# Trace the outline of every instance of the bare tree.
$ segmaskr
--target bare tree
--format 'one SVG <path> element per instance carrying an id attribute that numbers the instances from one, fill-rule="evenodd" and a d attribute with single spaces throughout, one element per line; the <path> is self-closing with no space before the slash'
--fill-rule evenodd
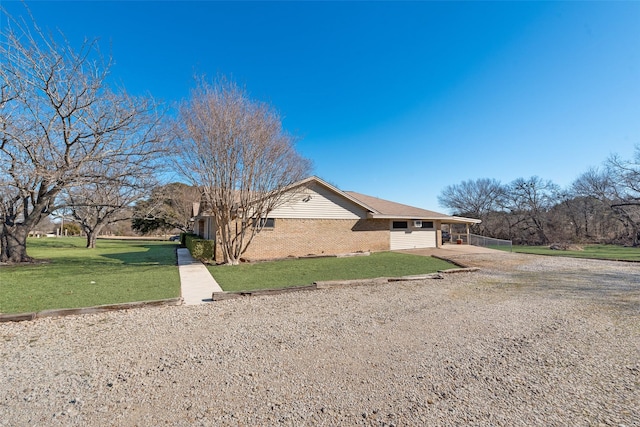
<path id="1" fill-rule="evenodd" d="M 153 184 L 153 170 L 149 167 L 153 164 L 147 158 L 129 159 L 126 165 L 121 168 L 117 168 L 112 165 L 106 167 L 102 165 L 96 165 L 92 168 L 94 175 L 90 182 L 64 190 L 65 209 L 70 211 L 73 218 L 79 223 L 87 238 L 87 248 L 95 248 L 97 236 L 107 225 L 131 219 L 133 206 L 135 202 L 146 196 Z"/>
<path id="2" fill-rule="evenodd" d="M 575 220 L 584 228 L 584 236 L 588 239 L 607 243 L 616 241 L 621 222 L 615 215 L 611 205 L 617 191 L 615 188 L 616 184 L 606 169 L 590 168 L 576 179 L 571 186 L 571 193 L 574 197 L 570 202 L 580 214 Z"/>
<path id="3" fill-rule="evenodd" d="M 93 181 L 92 167 L 99 164 L 105 167 L 120 167 L 132 159 L 148 158 L 157 152 L 161 137 L 157 130 L 160 122 L 151 99 L 131 97 L 121 90 L 118 94 L 110 90 L 106 82 L 111 60 L 104 60 L 95 41 L 86 41 L 79 50 L 74 50 L 63 37 L 61 43 L 53 36 L 47 36 L 34 25 L 8 19 L 12 22 L 0 29 L 0 233 L 1 248 L 0 262 L 24 262 L 30 260 L 26 252 L 26 241 L 29 231 L 45 216 L 56 210 L 55 200 L 65 188 L 80 186 Z"/>
<path id="4" fill-rule="evenodd" d="M 133 229 L 143 234 L 149 233 L 158 230 L 167 230 L 178 229 L 184 232 L 192 231 L 193 203 L 200 202 L 201 196 L 201 192 L 199 188 L 182 183 L 171 183 L 163 186 L 155 187 L 150 193 L 149 197 L 136 203 L 132 223 Z"/>
<path id="5" fill-rule="evenodd" d="M 519 231 L 518 239 L 527 244 L 545 244 L 549 243 L 547 227 L 548 223 L 548 212 L 558 202 L 559 187 L 550 181 L 545 181 L 535 175 L 529 179 L 519 178 L 513 181 L 509 186 L 506 207 L 509 211 L 514 222 L 511 227 L 517 227 Z"/>
<path id="6" fill-rule="evenodd" d="M 505 187 L 501 185 L 499 181 L 492 179 L 484 178 L 482 179 L 464 181 L 456 185 L 450 185 L 445 188 L 438 197 L 440 205 L 451 210 L 457 215 L 477 218 L 482 220 L 481 224 L 473 225 L 478 228 L 478 233 L 484 235 L 490 235 L 494 232 L 489 226 L 488 217 L 490 213 L 500 210 L 506 191 Z"/>
<path id="7" fill-rule="evenodd" d="M 283 130 L 280 117 L 271 106 L 250 99 L 245 91 L 232 82 L 222 79 L 213 84 L 201 81 L 196 89 L 192 91 L 190 100 L 182 105 L 179 115 L 180 154 L 178 165 L 183 175 L 194 185 L 202 189 L 204 203 L 211 211 L 217 231 L 218 247 L 222 250 L 224 262 L 231 265 L 237 264 L 270 211 L 282 204 L 291 193 L 287 191 L 289 186 L 307 175 L 310 169 L 310 162 L 299 155 L 295 149 L 294 138 Z"/>
<path id="8" fill-rule="evenodd" d="M 574 190 L 573 185 L 569 189 L 562 191 L 559 195 L 558 204 L 553 207 L 550 211 L 549 217 L 550 221 L 550 227 L 553 231 L 552 241 L 582 243 L 599 241 L 600 236 L 598 232 L 598 226 L 601 221 L 605 220 L 606 214 L 601 202 L 593 196 L 584 196 Z"/>
<path id="9" fill-rule="evenodd" d="M 623 189 L 624 194 L 627 199 L 634 203 L 640 203 L 640 145 L 635 145 L 634 158 L 631 160 L 627 160 L 621 159 L 619 155 L 614 155 L 609 158 L 606 163 L 613 173 L 616 179 L 618 179 Z"/>
<path id="10" fill-rule="evenodd" d="M 628 229 L 632 246 L 640 246 L 640 145 L 636 145 L 633 160 L 624 160 L 616 155 L 610 157 L 606 163 L 607 168 L 613 179 L 617 183 L 616 187 L 616 198 L 610 206 Z"/>
<path id="11" fill-rule="evenodd" d="M 596 200 L 603 211 L 597 218 L 601 226 L 601 235 L 609 242 L 630 244 L 637 247 L 640 243 L 640 146 L 636 146 L 634 160 L 624 160 L 616 155 L 611 156 L 604 164 L 602 168 L 592 168 L 580 176 L 573 184 L 573 188 L 579 195 Z M 616 228 L 614 221 L 619 224 Z"/>

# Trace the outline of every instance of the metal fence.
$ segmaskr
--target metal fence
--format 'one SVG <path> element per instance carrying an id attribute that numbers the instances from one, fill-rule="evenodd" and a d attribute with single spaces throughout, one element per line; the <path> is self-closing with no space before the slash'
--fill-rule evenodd
<path id="1" fill-rule="evenodd" d="M 469 244 L 477 246 L 485 247 L 495 249 L 503 250 L 511 252 L 512 250 L 512 240 L 507 240 L 499 239 L 488 237 L 472 234 L 470 234 L 469 239 Z"/>
<path id="2" fill-rule="evenodd" d="M 447 242 L 453 243 L 453 244 L 457 243 L 464 244 L 468 244 L 467 238 L 467 234 L 465 233 L 452 233 L 449 241 L 448 239 Z"/>

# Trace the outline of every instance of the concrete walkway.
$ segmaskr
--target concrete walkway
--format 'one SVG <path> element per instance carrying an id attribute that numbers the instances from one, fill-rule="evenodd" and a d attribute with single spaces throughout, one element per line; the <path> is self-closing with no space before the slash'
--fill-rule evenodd
<path id="1" fill-rule="evenodd" d="M 212 301 L 212 292 L 222 292 L 222 289 L 211 275 L 206 267 L 202 263 L 191 256 L 189 250 L 185 248 L 178 248 L 177 253 L 182 296 L 185 305 L 194 305 L 201 304 Z"/>

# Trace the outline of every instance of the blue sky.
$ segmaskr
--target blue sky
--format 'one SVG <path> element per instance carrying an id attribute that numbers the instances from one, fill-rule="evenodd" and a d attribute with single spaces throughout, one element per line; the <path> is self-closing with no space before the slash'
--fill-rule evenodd
<path id="1" fill-rule="evenodd" d="M 170 103 L 187 97 L 197 75 L 228 75 L 247 88 L 252 97 L 272 103 L 283 116 L 285 128 L 300 137 L 299 151 L 314 162 L 314 173 L 338 187 L 433 210 L 447 211 L 438 205 L 437 196 L 448 185 L 479 178 L 494 178 L 506 184 L 519 177 L 539 176 L 565 187 L 591 166 L 597 166 L 613 152 L 630 159 L 635 145 L 640 143 L 640 2 L 215 2 L 43 1 L 27 3 L 41 27 L 61 30 L 75 47 L 86 37 L 99 39 L 101 49 L 114 55 L 113 77 L 133 94 L 149 93 Z M 13 16 L 25 13 L 18 1 L 3 0 L 2 4 Z"/>

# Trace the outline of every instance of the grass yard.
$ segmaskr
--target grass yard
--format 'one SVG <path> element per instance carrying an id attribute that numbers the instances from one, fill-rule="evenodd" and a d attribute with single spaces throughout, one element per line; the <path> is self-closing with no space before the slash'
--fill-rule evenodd
<path id="1" fill-rule="evenodd" d="M 76 308 L 119 303 L 180 297 L 180 283 L 175 254 L 176 243 L 171 242 L 130 240 L 98 240 L 96 249 L 85 249 L 85 238 L 63 237 L 65 238 L 29 238 L 27 249 L 29 255 L 39 260 L 49 260 L 45 264 L 13 266 L 0 266 L 0 312 L 5 314 L 37 311 L 56 308 Z"/>
<path id="2" fill-rule="evenodd" d="M 640 261 L 640 248 L 627 247 L 612 245 L 587 245 L 583 247 L 584 251 L 558 250 L 552 250 L 545 246 L 519 246 L 513 245 L 513 252 L 558 256 L 598 259 L 633 261 Z"/>
<path id="3" fill-rule="evenodd" d="M 508 252 L 512 252 L 512 246 L 510 245 L 485 245 L 487 246 L 482 246 L 491 249 L 504 251 Z"/>
<path id="4" fill-rule="evenodd" d="M 305 285 L 311 284 L 316 281 L 361 279 L 381 277 L 390 277 L 431 273 L 445 269 L 455 268 L 453 264 L 434 258 L 415 255 L 387 252 L 362 256 L 339 258 L 332 257 L 324 258 L 297 259 L 249 264 L 244 264 L 237 266 L 209 266 L 209 270 L 224 291 L 244 291 Z"/>

